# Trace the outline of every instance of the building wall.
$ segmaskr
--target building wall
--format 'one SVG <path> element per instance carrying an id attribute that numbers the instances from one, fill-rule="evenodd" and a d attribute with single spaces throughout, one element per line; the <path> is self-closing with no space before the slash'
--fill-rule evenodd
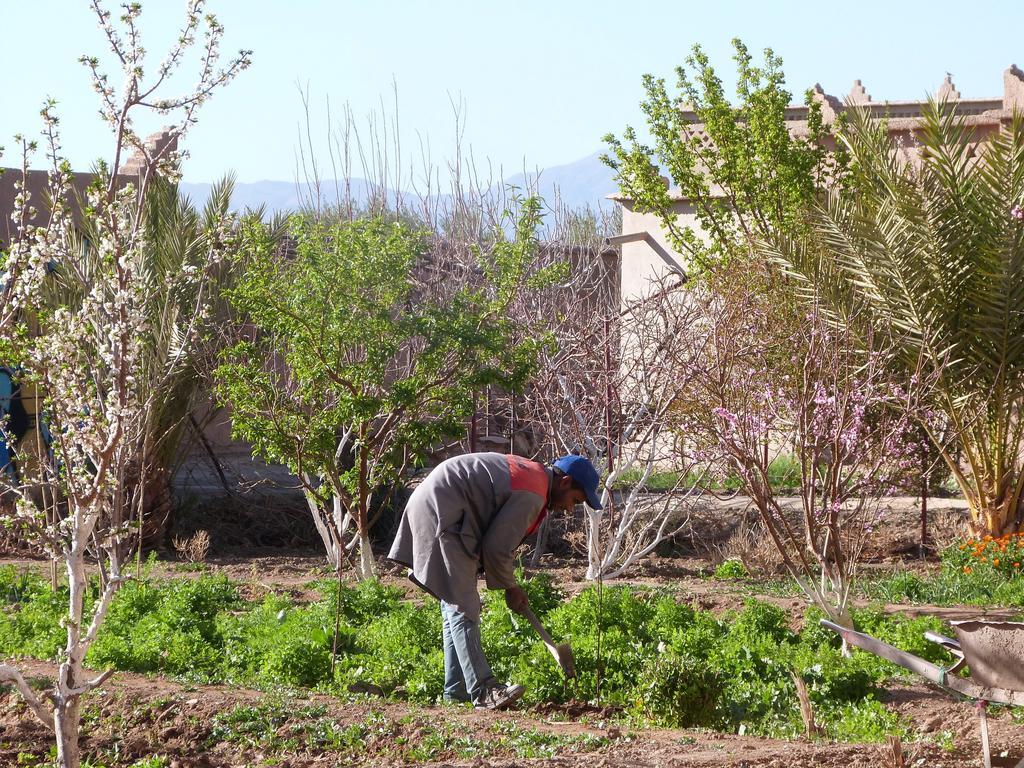
<path id="1" fill-rule="evenodd" d="M 657 251 L 644 241 L 634 241 L 621 244 L 620 277 L 620 301 L 625 302 L 644 296 L 662 279 L 673 271 Z M 632 201 L 623 201 L 622 230 L 623 234 L 647 232 L 669 253 L 674 255 L 681 267 L 686 268 L 686 259 L 674 251 L 657 215 L 633 210 Z M 681 227 L 690 227 L 699 233 L 703 231 L 697 219 L 694 207 L 690 202 L 680 200 L 673 205 L 677 221 Z"/>

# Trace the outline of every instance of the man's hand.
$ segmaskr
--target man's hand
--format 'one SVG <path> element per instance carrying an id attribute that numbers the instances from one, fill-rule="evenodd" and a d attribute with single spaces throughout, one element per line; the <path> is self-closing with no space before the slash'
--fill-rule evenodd
<path id="1" fill-rule="evenodd" d="M 529 607 L 529 600 L 525 591 L 519 585 L 505 590 L 505 598 L 506 604 L 511 611 L 521 614 Z"/>

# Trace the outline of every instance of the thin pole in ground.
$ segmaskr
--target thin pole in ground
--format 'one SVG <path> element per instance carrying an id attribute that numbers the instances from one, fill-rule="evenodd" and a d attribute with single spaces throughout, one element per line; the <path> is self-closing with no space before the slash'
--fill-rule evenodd
<path id="1" fill-rule="evenodd" d="M 344 557 L 344 546 L 339 553 L 338 565 L 336 570 L 338 579 L 337 583 L 336 610 L 334 630 L 332 644 L 331 667 L 330 673 L 332 681 L 334 680 L 338 643 L 340 631 L 340 622 L 343 584 L 342 577 L 342 573 Z"/>

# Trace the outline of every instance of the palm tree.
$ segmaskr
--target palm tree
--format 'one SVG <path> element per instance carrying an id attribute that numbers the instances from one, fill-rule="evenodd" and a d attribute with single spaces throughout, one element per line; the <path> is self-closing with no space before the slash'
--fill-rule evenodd
<path id="1" fill-rule="evenodd" d="M 807 231 L 775 238 L 761 247 L 789 273 L 805 296 L 824 300 L 837 319 L 850 325 L 865 316 L 898 340 L 903 365 L 934 380 L 930 405 L 950 428 L 947 436 L 928 431 L 969 503 L 975 535 L 998 535 L 1023 528 L 1024 422 L 1024 135 L 1024 117 L 1016 113 L 991 137 L 980 136 L 951 104 L 930 102 L 908 148 L 893 142 L 885 126 L 855 110 L 840 137 L 851 155 L 851 172 L 842 190 L 824 196 L 809 207 Z"/>
<path id="2" fill-rule="evenodd" d="M 146 187 L 144 206 L 145 251 L 139 267 L 154 290 L 148 291 L 146 355 L 136 377 L 143 385 L 139 390 L 148 393 L 147 423 L 136 449 L 138 460 L 129 477 L 121 478 L 123 508 L 140 522 L 142 539 L 151 544 L 160 544 L 169 526 L 172 506 L 170 484 L 189 418 L 203 395 L 202 361 L 211 354 L 209 340 L 216 346 L 217 337 L 204 331 L 217 327 L 229 309 L 219 294 L 232 277 L 231 258 L 210 259 L 212 254 L 224 253 L 224 240 L 232 236 L 229 209 L 234 180 L 228 176 L 215 185 L 201 213 L 180 194 L 176 185 L 159 176 L 151 177 Z M 72 306 L 92 289 L 92 277 L 98 268 L 96 250 L 88 246 L 100 236 L 90 215 L 82 217 L 71 249 L 80 256 L 71 267 L 57 271 L 47 289 L 49 306 Z M 196 275 L 194 281 L 180 278 L 191 273 Z"/>

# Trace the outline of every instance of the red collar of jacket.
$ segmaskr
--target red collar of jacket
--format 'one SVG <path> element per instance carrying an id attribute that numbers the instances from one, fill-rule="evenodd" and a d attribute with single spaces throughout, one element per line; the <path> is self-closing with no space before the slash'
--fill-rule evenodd
<path id="1" fill-rule="evenodd" d="M 539 496 L 544 500 L 544 504 L 539 514 L 526 532 L 526 536 L 533 535 L 547 516 L 552 486 L 550 471 L 539 462 L 533 461 L 517 455 L 506 455 L 509 465 L 511 490 L 526 490 Z"/>

